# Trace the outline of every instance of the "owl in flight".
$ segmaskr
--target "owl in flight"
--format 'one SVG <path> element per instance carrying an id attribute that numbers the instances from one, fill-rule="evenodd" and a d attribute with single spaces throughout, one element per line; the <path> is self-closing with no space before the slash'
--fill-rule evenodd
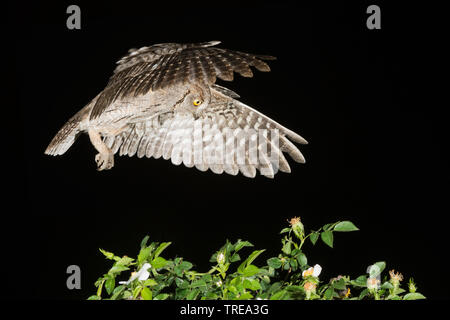
<path id="1" fill-rule="evenodd" d="M 55 136 L 45 151 L 48 155 L 62 155 L 67 151 L 81 132 L 87 132 L 91 142 L 99 153 L 95 156 L 98 170 L 111 169 L 114 165 L 114 154 L 169 159 L 176 165 L 183 164 L 188 167 L 195 167 L 202 171 L 210 170 L 217 174 L 227 173 L 233 175 L 240 173 L 247 177 L 255 177 L 257 168 L 263 176 L 272 178 L 279 171 L 290 173 L 290 167 L 283 153 L 287 153 L 295 162 L 305 163 L 303 155 L 291 141 L 302 144 L 308 143 L 305 139 L 236 99 L 240 97 L 234 92 L 215 83 L 217 78 L 231 82 L 235 71 L 245 77 L 253 77 L 251 66 L 266 73 L 271 70 L 264 60 L 275 60 L 272 56 L 250 54 L 215 47 L 220 41 L 213 41 L 203 43 L 189 44 L 165 43 L 129 50 L 128 54 L 120 59 L 105 89 L 68 121 Z"/>

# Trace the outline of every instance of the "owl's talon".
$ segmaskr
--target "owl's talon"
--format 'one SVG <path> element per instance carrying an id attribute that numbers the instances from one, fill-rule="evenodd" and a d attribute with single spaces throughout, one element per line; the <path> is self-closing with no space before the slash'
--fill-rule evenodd
<path id="1" fill-rule="evenodd" d="M 98 171 L 107 170 L 111 169 L 114 165 L 114 157 L 113 153 L 98 153 L 95 157 L 95 161 L 97 164 L 97 169 Z"/>

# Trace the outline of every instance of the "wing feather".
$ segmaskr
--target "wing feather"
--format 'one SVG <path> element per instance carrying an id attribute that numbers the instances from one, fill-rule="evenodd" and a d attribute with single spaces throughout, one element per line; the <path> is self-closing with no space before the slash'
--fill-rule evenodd
<path id="1" fill-rule="evenodd" d="M 112 103 L 120 97 L 136 96 L 167 87 L 176 83 L 184 83 L 188 81 L 199 82 L 208 85 L 214 84 L 217 77 L 227 81 L 233 80 L 233 73 L 236 72 L 245 77 L 253 77 L 250 65 L 263 72 L 271 71 L 269 67 L 263 60 L 272 60 L 276 58 L 270 56 L 256 55 L 214 47 L 221 42 L 215 41 L 210 42 L 186 44 L 165 43 L 131 50 L 129 54 L 119 60 L 117 66 L 106 87 L 96 101 L 90 114 L 90 119 L 95 119 Z"/>
<path id="2" fill-rule="evenodd" d="M 209 106 L 194 118 L 193 114 L 170 113 L 130 125 L 118 135 L 104 137 L 105 142 L 115 153 L 150 157 L 170 159 L 173 164 L 178 165 L 182 163 L 187 167 L 195 167 L 202 172 L 210 169 L 213 173 L 220 174 L 225 173 L 235 175 L 240 172 L 247 177 L 255 177 L 257 171 L 269 178 L 273 178 L 278 171 L 287 172 L 291 171 L 289 164 L 283 153 L 287 153 L 296 162 L 305 163 L 305 158 L 292 141 L 299 143 L 307 143 L 302 137 L 246 105 L 223 93 L 224 89 L 216 90 L 212 87 L 212 100 Z M 257 129 L 271 129 L 259 131 Z"/>

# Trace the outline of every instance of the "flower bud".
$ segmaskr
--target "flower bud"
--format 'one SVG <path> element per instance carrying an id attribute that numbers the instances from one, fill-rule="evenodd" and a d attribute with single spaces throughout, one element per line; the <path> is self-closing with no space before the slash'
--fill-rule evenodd
<path id="1" fill-rule="evenodd" d="M 217 260 L 218 264 L 223 265 L 225 262 L 225 256 L 223 252 L 220 252 L 217 256 Z"/>
<path id="2" fill-rule="evenodd" d="M 415 293 L 417 289 L 417 287 L 412 278 L 411 277 L 408 284 L 409 292 L 411 293 Z"/>
<path id="3" fill-rule="evenodd" d="M 300 239 L 303 239 L 304 237 L 304 227 L 302 223 L 301 222 L 300 217 L 293 217 L 295 218 L 291 218 L 291 219 L 289 222 L 295 235 Z"/>

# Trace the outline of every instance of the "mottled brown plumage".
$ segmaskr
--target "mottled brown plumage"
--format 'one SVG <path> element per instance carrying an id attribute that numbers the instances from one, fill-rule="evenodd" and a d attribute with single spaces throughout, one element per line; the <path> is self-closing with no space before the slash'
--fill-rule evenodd
<path id="1" fill-rule="evenodd" d="M 245 77 L 253 77 L 251 67 L 267 72 L 271 68 L 262 60 L 274 60 L 272 56 L 256 55 L 214 47 L 218 41 L 196 44 L 183 44 L 169 43 L 129 50 L 128 54 L 117 62 L 117 66 L 106 87 L 86 106 L 66 123 L 50 143 L 45 153 L 52 155 L 62 155 L 72 144 L 79 133 L 87 131 L 93 145 L 99 152 L 95 159 L 100 170 L 113 168 L 115 153 L 169 159 L 176 165 L 183 163 L 189 167 L 195 166 L 202 171 L 209 169 L 216 173 L 236 174 L 240 172 L 252 178 L 259 169 L 264 176 L 273 177 L 277 170 L 291 172 L 282 152 L 287 152 L 296 162 L 305 162 L 302 154 L 288 138 L 298 143 L 307 143 L 300 136 L 237 100 L 239 96 L 231 90 L 215 84 L 217 78 L 228 81 L 233 80 L 233 72 L 238 73 Z M 265 131 L 255 138 L 255 130 Z M 252 158 L 255 151 L 258 155 L 256 161 Z"/>

